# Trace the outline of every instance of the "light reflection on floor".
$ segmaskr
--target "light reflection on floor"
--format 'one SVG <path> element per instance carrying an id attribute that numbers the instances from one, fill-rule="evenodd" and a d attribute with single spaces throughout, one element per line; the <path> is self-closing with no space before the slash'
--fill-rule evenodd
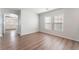
<path id="1" fill-rule="evenodd" d="M 15 41 L 16 39 L 16 30 L 12 30 L 11 32 L 10 30 L 10 37 L 11 41 Z"/>
<path id="2" fill-rule="evenodd" d="M 4 35 L 4 39 L 9 40 L 10 40 L 11 43 L 8 44 L 10 44 L 14 47 L 11 48 L 16 48 L 16 46 L 17 42 L 16 44 L 17 39 L 16 30 L 7 30 Z"/>

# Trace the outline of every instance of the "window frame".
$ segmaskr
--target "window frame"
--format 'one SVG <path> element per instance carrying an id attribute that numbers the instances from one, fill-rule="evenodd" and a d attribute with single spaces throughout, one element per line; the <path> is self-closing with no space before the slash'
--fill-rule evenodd
<path id="1" fill-rule="evenodd" d="M 63 29 L 64 23 L 64 16 L 62 15 L 57 15 L 53 16 L 53 27 L 54 31 L 61 32 L 63 32 L 64 27 Z M 59 25 L 61 24 L 61 31 L 59 28 L 59 30 L 55 28 L 56 26 L 54 25 L 58 24 L 56 25 L 60 24 Z M 54 17 L 57 16 L 58 18 L 58 22 L 56 22 Z M 61 22 L 59 16 L 62 17 L 61 20 L 62 18 Z M 57 19 L 56 18 L 56 20 L 57 20 Z"/>

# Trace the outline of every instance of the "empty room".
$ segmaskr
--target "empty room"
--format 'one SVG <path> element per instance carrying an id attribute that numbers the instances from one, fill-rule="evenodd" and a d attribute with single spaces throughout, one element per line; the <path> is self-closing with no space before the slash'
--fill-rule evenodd
<path id="1" fill-rule="evenodd" d="M 0 8 L 0 50 L 78 50 L 79 48 L 79 8 Z"/>

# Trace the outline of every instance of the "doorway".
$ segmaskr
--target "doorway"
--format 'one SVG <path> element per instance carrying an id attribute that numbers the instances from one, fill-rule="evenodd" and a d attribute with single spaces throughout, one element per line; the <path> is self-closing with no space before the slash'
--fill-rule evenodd
<path id="1" fill-rule="evenodd" d="M 5 33 L 5 37 L 6 35 L 7 37 L 12 35 L 13 36 L 17 37 L 15 36 L 17 36 L 18 24 L 18 15 L 10 13 L 9 14 L 5 14 L 4 17 L 4 26 L 5 30 L 4 28 Z"/>
<path id="2" fill-rule="evenodd" d="M 17 14 L 10 13 L 6 13 L 5 15 L 4 13 L 4 23 L 3 27 L 4 31 L 3 29 L 3 35 L 4 39 L 8 39 L 15 40 L 18 36 L 19 35 L 18 31 L 20 30 L 19 25 L 19 18 Z"/>

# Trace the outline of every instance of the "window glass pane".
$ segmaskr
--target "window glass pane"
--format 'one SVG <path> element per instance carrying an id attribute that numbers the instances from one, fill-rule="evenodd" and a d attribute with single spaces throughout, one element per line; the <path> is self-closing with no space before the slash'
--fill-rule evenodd
<path id="1" fill-rule="evenodd" d="M 51 24 L 45 24 L 45 29 L 49 30 L 53 29 L 52 28 Z"/>
<path id="2" fill-rule="evenodd" d="M 64 19 L 63 16 L 59 16 L 59 23 L 63 23 L 64 22 L 63 19 Z"/>
<path id="3" fill-rule="evenodd" d="M 63 25 L 59 23 L 58 24 L 54 24 L 54 29 L 55 31 L 59 31 L 59 32 L 63 31 Z"/>
<path id="4" fill-rule="evenodd" d="M 45 23 L 51 23 L 51 17 L 45 17 Z"/>
<path id="5" fill-rule="evenodd" d="M 51 25 L 51 17 L 49 16 L 50 17 L 45 17 L 45 21 L 44 19 L 45 23 L 45 29 L 50 30 L 51 30 L 52 26 Z"/>
<path id="6" fill-rule="evenodd" d="M 63 23 L 63 16 L 54 16 L 54 23 Z"/>
<path id="7" fill-rule="evenodd" d="M 60 20 L 58 20 L 58 16 L 54 16 L 54 23 L 56 23 Z"/>

